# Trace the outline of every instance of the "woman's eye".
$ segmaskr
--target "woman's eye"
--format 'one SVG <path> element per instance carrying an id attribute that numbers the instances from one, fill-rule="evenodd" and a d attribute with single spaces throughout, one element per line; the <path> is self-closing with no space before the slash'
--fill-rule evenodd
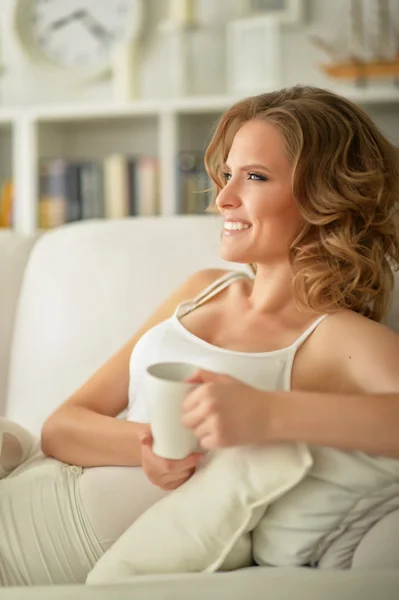
<path id="1" fill-rule="evenodd" d="M 231 173 L 225 172 L 222 175 L 222 176 L 224 180 L 225 181 L 229 181 L 231 178 Z"/>
<path id="2" fill-rule="evenodd" d="M 248 174 L 248 178 L 251 180 L 256 181 L 267 181 L 267 177 L 264 176 L 256 173 L 252 173 L 252 172 Z"/>

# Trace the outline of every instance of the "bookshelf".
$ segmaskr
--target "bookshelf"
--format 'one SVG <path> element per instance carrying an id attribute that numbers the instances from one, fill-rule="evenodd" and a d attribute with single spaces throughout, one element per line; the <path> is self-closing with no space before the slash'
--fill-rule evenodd
<path id="1" fill-rule="evenodd" d="M 150 100 L 125 103 L 75 105 L 39 106 L 12 110 L 0 109 L 0 181 L 8 177 L 13 178 L 15 202 L 14 207 L 13 226 L 16 231 L 27 234 L 35 233 L 38 225 L 39 162 L 44 159 L 61 158 L 89 160 L 96 159 L 101 160 L 109 153 L 142 154 L 157 156 L 159 166 L 160 198 L 160 215 L 171 215 L 179 212 L 178 197 L 177 157 L 183 152 L 202 153 L 205 149 L 217 120 L 224 110 L 238 99 L 230 96 L 205 96 L 154 101 Z M 399 111 L 399 89 L 394 88 L 339 91 L 372 112 L 373 104 L 380 108 L 389 104 L 389 110 Z"/>

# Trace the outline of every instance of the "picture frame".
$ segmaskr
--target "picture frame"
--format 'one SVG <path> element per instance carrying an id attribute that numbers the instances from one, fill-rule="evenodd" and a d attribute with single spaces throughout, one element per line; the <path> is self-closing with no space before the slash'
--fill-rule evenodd
<path id="1" fill-rule="evenodd" d="M 231 21 L 227 24 L 226 37 L 227 81 L 227 91 L 232 95 L 255 94 L 270 91 L 281 87 L 281 26 L 278 19 L 268 16 L 256 16 Z"/>
<path id="2" fill-rule="evenodd" d="M 242 0 L 243 4 L 243 10 L 242 14 L 249 16 L 271 16 L 279 20 L 279 22 L 285 25 L 295 25 L 303 23 L 305 14 L 305 0 Z"/>

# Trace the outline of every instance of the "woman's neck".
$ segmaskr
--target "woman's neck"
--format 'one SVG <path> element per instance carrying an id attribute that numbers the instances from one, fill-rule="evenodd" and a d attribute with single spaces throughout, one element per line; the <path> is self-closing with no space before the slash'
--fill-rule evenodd
<path id="1" fill-rule="evenodd" d="M 276 313 L 285 310 L 298 310 L 295 305 L 292 287 L 293 276 L 291 265 L 287 261 L 270 265 L 258 265 L 252 289 L 248 299 L 251 309 L 260 313 Z"/>

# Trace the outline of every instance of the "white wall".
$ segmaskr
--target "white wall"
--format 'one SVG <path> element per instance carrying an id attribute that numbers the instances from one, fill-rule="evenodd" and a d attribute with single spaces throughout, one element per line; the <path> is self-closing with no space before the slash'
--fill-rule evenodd
<path id="1" fill-rule="evenodd" d="M 81 87 L 74 85 L 64 79 L 50 75 L 28 61 L 16 44 L 10 24 L 10 13 L 15 0 L 1 0 L 2 48 L 1 52 L 6 70 L 0 82 L 0 101 L 3 106 L 17 106 L 44 103 L 112 100 L 110 81 L 97 82 Z M 341 44 L 346 30 L 349 0 L 305 0 L 307 17 L 305 25 L 285 27 L 282 38 L 282 84 L 308 83 L 325 87 L 337 87 L 337 83 L 325 78 L 318 66 L 327 57 L 310 43 L 309 34 L 316 33 L 329 39 L 334 38 Z M 198 11 L 202 22 L 212 27 L 212 32 L 208 33 L 207 42 L 195 56 L 196 76 L 193 88 L 194 93 L 223 93 L 225 80 L 223 24 L 240 13 L 241 0 L 198 0 Z M 147 27 L 144 43 L 141 76 L 141 93 L 143 97 L 165 96 L 168 92 L 168 69 L 172 66 L 165 63 L 166 49 L 156 36 L 156 26 L 165 16 L 167 9 L 167 0 L 145 0 Z M 395 142 L 399 144 L 399 103 L 368 107 L 367 109 L 381 127 Z M 339 86 L 343 93 L 349 88 Z M 113 0 L 98 0 L 98 2 L 108 2 Z"/>

